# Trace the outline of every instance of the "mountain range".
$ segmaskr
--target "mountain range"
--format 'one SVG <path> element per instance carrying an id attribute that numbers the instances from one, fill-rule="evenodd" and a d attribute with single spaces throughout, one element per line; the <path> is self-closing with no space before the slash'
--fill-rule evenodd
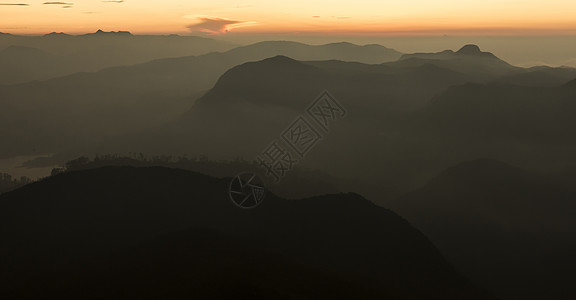
<path id="1" fill-rule="evenodd" d="M 89 169 L 106 165 L 103 160 L 80 158 L 74 162 L 89 162 L 76 169 L 65 164 L 69 171 L 0 196 L 0 233 L 4 234 L 0 267 L 18 276 L 0 278 L 12 292 L 22 297 L 28 286 L 40 287 L 37 293 L 66 293 L 70 299 L 85 291 L 96 298 L 108 291 L 124 295 L 136 290 L 150 291 L 150 295 L 189 294 L 194 290 L 207 298 L 214 293 L 239 293 L 246 297 L 277 298 L 273 291 L 282 290 L 292 297 L 326 295 L 332 298 L 489 298 L 456 274 L 460 272 L 504 299 L 573 299 L 576 294 L 570 284 L 573 280 L 575 237 L 573 181 L 576 177 L 575 127 L 576 69 L 543 67 L 519 68 L 474 45 L 433 53 L 404 54 L 378 45 L 360 46 L 344 43 L 315 46 L 288 42 L 263 42 L 222 52 L 160 59 L 144 63 L 75 74 L 39 81 L 0 86 L 0 157 L 55 154 L 30 161 L 25 166 L 53 166 L 77 157 L 108 153 L 176 154 L 219 159 L 241 158 L 250 162 L 274 141 L 278 141 L 298 116 L 308 119 L 322 137 L 312 150 L 299 158 L 292 178 L 270 189 L 303 197 L 324 192 L 355 191 L 383 207 L 377 207 L 356 194 L 338 194 L 291 201 L 273 195 L 256 211 L 235 211 L 226 197 L 226 180 L 211 178 L 186 171 L 161 168 L 129 168 L 122 165 L 151 166 L 148 162 L 118 160 L 113 168 Z M 310 104 L 327 90 L 347 112 L 346 117 L 332 120 L 328 129 L 317 125 L 306 112 Z M 11 47 L 1 52 L 10 57 L 38 57 L 38 65 L 68 56 L 28 45 Z M 126 32 L 99 33 L 81 38 L 59 34 L 47 36 L 45 40 L 105 39 L 125 41 L 138 38 Z M 245 164 L 226 169 L 205 163 L 199 170 L 214 176 L 230 176 Z M 230 269 L 251 271 L 239 285 L 232 284 L 237 271 L 222 275 Z M 416 229 L 384 207 L 393 209 L 414 225 Z M 221 285 L 210 286 L 210 278 L 224 278 Z M 251 165 L 249 170 L 265 176 L 265 170 Z M 207 258 L 199 263 L 185 254 Z M 193 288 L 181 278 L 194 277 Z M 231 255 L 216 251 L 221 248 L 233 249 Z M 24 79 L 27 68 L 15 66 Z M 119 278 L 133 278 L 124 287 Z M 322 282 L 317 290 L 311 287 L 310 282 Z M 165 161 L 163 167 L 182 167 Z M 178 264 L 196 270 L 192 275 Z M 172 274 L 165 281 L 156 274 Z M 440 253 L 457 268 L 455 272 Z M 203 241 L 202 247 L 189 241 Z"/>
<path id="2" fill-rule="evenodd" d="M 34 80 L 44 80 L 79 72 L 93 72 L 109 67 L 144 63 L 155 59 L 196 55 L 200 55 L 215 51 L 223 51 L 231 49 L 234 45 L 220 41 L 201 37 L 172 35 L 162 36 L 153 36 L 133 35 L 128 32 L 106 32 L 99 30 L 94 33 L 82 35 L 70 35 L 62 33 L 53 33 L 41 36 L 0 35 L 0 84 L 9 84 L 22 83 Z"/>
<path id="3" fill-rule="evenodd" d="M 492 290 L 502 299 L 569 299 L 576 296 L 576 290 L 569 282 L 576 279 L 572 271 L 576 266 L 576 261 L 571 255 L 576 249 L 576 223 L 573 218 L 576 208 L 575 198 L 576 190 L 571 181 L 574 177 L 574 170 L 567 172 L 541 173 L 520 168 L 492 159 L 479 159 L 461 163 L 443 171 L 422 187 L 396 200 L 390 206 L 429 236 L 456 268 L 480 284 Z"/>
<path id="4" fill-rule="evenodd" d="M 0 87 L 0 103 L 7 108 L 2 115 L 2 122 L 11 126 L 11 131 L 2 136 L 12 146 L 0 150 L 0 157 L 17 154 L 47 153 L 56 152 L 70 140 L 97 140 L 104 136 L 125 134 L 133 131 L 151 128 L 175 119 L 191 107 L 195 99 L 212 86 L 220 76 L 230 68 L 254 59 L 262 59 L 282 48 L 285 52 L 295 56 L 302 55 L 307 48 L 311 54 L 307 58 L 332 59 L 346 57 L 365 57 L 369 59 L 392 59 L 396 52 L 385 47 L 339 44 L 316 46 L 285 42 L 266 42 L 221 53 L 212 53 L 201 56 L 194 56 L 156 60 L 145 64 L 110 68 L 90 73 L 80 73 L 39 82 L 32 82 Z M 21 141 L 17 139 L 31 131 L 42 132 L 42 135 L 32 134 L 40 138 Z M 101 122 L 104 117 L 105 123 Z"/>
<path id="5" fill-rule="evenodd" d="M 0 196 L 0 266 L 1 289 L 3 296 L 30 298 L 53 296 L 63 299 L 96 298 L 112 295 L 149 298 L 190 297 L 270 299 L 316 298 L 357 299 L 491 299 L 490 295 L 473 285 L 454 271 L 432 244 L 408 223 L 389 210 L 377 206 L 356 194 L 333 194 L 298 200 L 285 200 L 270 194 L 257 209 L 247 211 L 236 207 L 227 196 L 229 179 L 218 179 L 187 171 L 163 168 L 108 167 L 61 174 Z"/>
<path id="6" fill-rule="evenodd" d="M 135 152 L 210 155 L 215 158 L 254 157 L 324 90 L 328 90 L 351 112 L 346 120 L 335 125 L 340 131 L 324 141 L 306 161 L 313 168 L 326 168 L 337 176 L 371 178 L 377 187 L 383 175 L 392 188 L 402 192 L 420 185 L 436 173 L 453 164 L 479 157 L 501 158 L 512 163 L 527 162 L 533 151 L 520 156 L 516 148 L 539 149 L 539 159 L 533 159 L 528 167 L 559 167 L 558 162 L 570 161 L 570 123 L 572 88 L 562 78 L 556 86 L 533 86 L 498 82 L 499 75 L 487 80 L 474 80 L 475 68 L 453 70 L 441 60 L 430 60 L 420 65 L 403 66 L 396 63 L 374 65 L 337 61 L 297 61 L 282 55 L 225 69 L 237 63 L 234 50 L 223 54 L 215 53 L 199 57 L 160 60 L 139 66 L 117 68 L 86 75 L 77 84 L 79 92 L 93 88 L 91 105 L 86 117 L 79 117 L 83 125 L 70 127 L 65 123 L 49 130 L 55 133 L 70 131 L 69 136 L 57 135 L 58 144 L 47 141 L 31 143 L 24 147 L 16 140 L 3 150 L 6 154 L 43 147 L 43 153 L 62 152 L 56 161 L 63 162 L 76 156 L 100 153 Z M 56 120 L 71 119 L 57 114 L 42 115 L 45 121 L 37 125 L 47 131 Z M 471 61 L 475 60 L 474 47 L 464 47 L 448 56 L 465 56 Z M 215 85 L 193 105 L 194 100 L 184 95 L 209 88 L 213 81 Z M 355 165 L 333 165 L 330 160 L 356 156 Z M 14 95 L 26 95 L 36 88 L 28 86 L 12 87 Z M 101 99 L 113 102 L 123 114 L 108 116 L 109 107 Z M 495 60 L 497 64 L 507 66 L 492 55 L 480 54 L 480 60 Z M 113 88 L 121 80 L 126 80 L 125 94 Z M 96 111 L 107 119 L 106 124 L 89 117 Z M 550 142 L 561 143 L 566 150 L 558 153 L 557 148 L 548 146 Z M 180 119 L 163 127 L 152 129 L 153 125 L 169 121 L 174 118 Z M 91 123 L 90 136 L 79 130 Z M 73 103 L 81 94 L 72 94 L 66 102 Z M 517 68 L 508 65 L 510 74 L 520 74 Z M 557 72 L 557 69 L 542 69 L 543 74 Z M 215 71 L 199 75 L 198 68 Z M 345 147 L 351 141 L 363 148 Z M 147 107 L 140 104 L 141 99 L 149 99 Z M 99 85 L 92 85 L 98 78 L 105 81 Z M 126 124 L 125 115 L 135 116 Z M 66 146 L 66 140 L 74 142 L 73 147 Z M 13 127 L 23 121 L 10 121 Z M 385 173 L 379 169 L 382 165 L 387 165 Z M 423 156 L 427 163 L 417 163 Z M 216 69 L 224 73 L 219 79 Z M 19 100 L 19 106 L 30 100 Z M 35 126 L 26 122 L 25 128 Z M 40 100 L 39 96 L 26 97 Z M 177 116 L 188 109 L 182 117 Z"/>

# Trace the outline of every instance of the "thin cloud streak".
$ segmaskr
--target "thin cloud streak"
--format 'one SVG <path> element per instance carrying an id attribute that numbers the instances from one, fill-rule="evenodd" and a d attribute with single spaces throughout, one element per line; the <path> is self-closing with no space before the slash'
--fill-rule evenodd
<path id="1" fill-rule="evenodd" d="M 74 3 L 62 2 L 44 2 L 43 5 L 61 5 L 70 6 L 74 5 Z"/>
<path id="2" fill-rule="evenodd" d="M 230 20 L 221 18 L 207 17 L 200 17 L 196 19 L 198 19 L 199 23 L 193 24 L 186 27 L 193 32 L 201 32 L 211 34 L 221 34 L 225 33 L 230 29 L 255 23 L 235 20 Z"/>

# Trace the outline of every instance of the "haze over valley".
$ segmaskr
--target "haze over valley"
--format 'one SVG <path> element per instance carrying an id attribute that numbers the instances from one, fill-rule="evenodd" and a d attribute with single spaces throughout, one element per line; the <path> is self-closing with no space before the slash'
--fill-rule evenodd
<path id="1" fill-rule="evenodd" d="M 162 6 L 151 2 L 113 1 L 77 3 L 0 3 L 0 81 L 0 299 L 188 298 L 215 299 L 575 299 L 576 241 L 576 120 L 576 28 L 568 16 L 576 7 L 562 0 L 551 0 L 547 7 L 529 0 L 516 10 L 510 1 L 468 4 L 445 0 L 411 7 L 392 2 L 384 14 L 382 4 L 360 2 L 364 5 L 295 2 L 291 5 L 264 3 L 186 3 L 170 0 Z M 38 20 L 24 24 L 15 14 Z M 502 15 L 490 12 L 498 4 Z"/>

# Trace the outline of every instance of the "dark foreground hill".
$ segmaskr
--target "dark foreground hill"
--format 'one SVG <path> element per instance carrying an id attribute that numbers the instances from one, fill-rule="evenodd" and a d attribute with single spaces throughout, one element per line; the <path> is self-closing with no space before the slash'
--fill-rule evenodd
<path id="1" fill-rule="evenodd" d="M 447 169 L 423 187 L 409 194 L 392 207 L 425 233 L 455 265 L 459 271 L 492 290 L 503 299 L 576 299 L 576 289 L 573 284 L 575 279 L 576 260 L 573 255 L 576 250 L 576 222 L 574 218 L 576 211 L 576 189 L 574 185 L 574 169 L 552 174 L 543 174 L 518 168 L 499 161 L 488 159 L 480 159 L 462 163 Z"/>
<path id="2" fill-rule="evenodd" d="M 228 181 L 177 169 L 157 168 L 110 167 L 62 174 L 0 196 L 0 289 L 2 296 L 14 298 L 150 298 L 309 299 L 315 298 L 338 299 L 474 299 L 487 297 L 453 270 L 431 243 L 419 232 L 391 211 L 376 206 L 356 194 L 340 194 L 290 201 L 269 195 L 261 206 L 253 210 L 238 209 L 230 201 L 227 194 Z"/>

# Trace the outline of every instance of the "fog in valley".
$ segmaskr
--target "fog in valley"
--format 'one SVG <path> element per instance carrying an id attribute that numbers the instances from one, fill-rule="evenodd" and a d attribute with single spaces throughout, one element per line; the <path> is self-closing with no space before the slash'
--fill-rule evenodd
<path id="1" fill-rule="evenodd" d="M 43 35 L 0 34 L 0 299 L 75 298 L 172 298 L 229 299 L 572 299 L 576 297 L 575 276 L 576 226 L 576 37 L 567 35 L 531 36 L 397 36 L 312 34 L 145 35 L 103 30 L 81 35 L 54 33 Z M 260 180 L 252 209 L 242 209 L 248 197 L 236 202 L 232 192 L 243 194 L 246 188 L 237 174 L 255 174 Z"/>

